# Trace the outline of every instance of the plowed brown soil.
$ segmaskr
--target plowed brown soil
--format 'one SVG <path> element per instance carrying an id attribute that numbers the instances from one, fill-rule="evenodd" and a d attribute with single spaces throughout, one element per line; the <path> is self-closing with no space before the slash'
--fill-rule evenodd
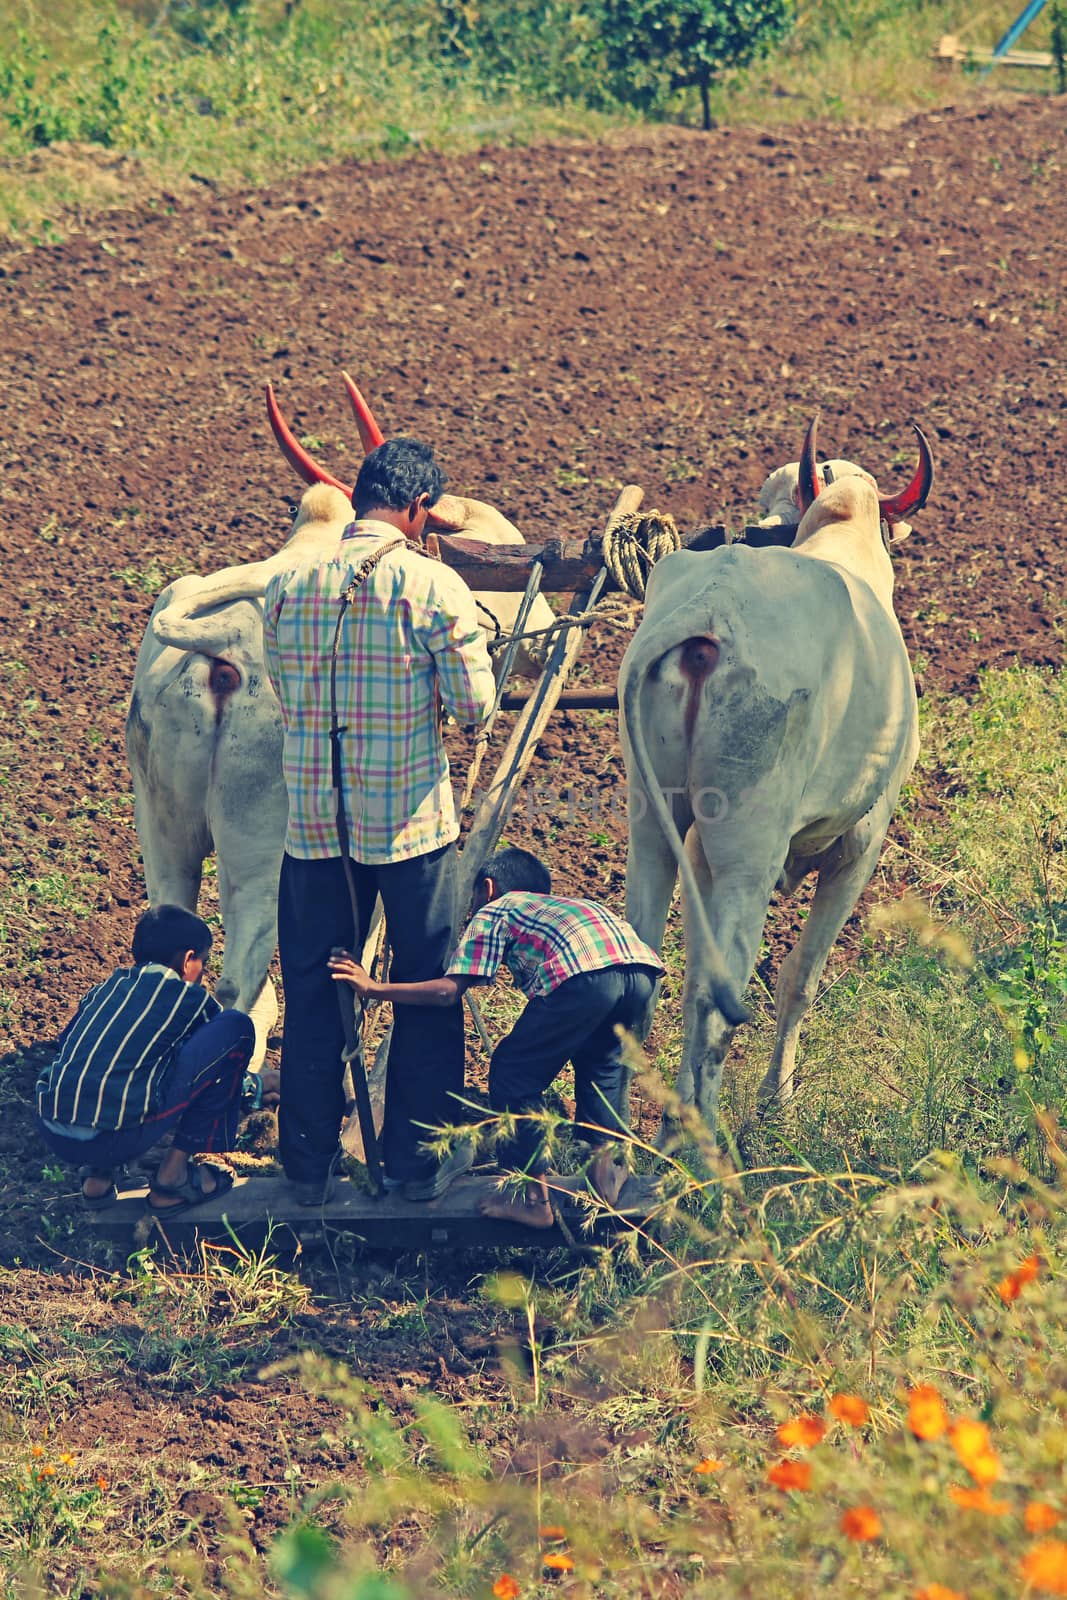
<path id="1" fill-rule="evenodd" d="M 0 1144 L 10 1181 L 0 1199 L 3 1259 L 41 1257 L 42 1223 L 64 1216 L 28 1115 L 35 1061 L 86 986 L 123 958 L 142 890 L 121 730 L 136 649 L 155 593 L 168 577 L 264 555 L 285 537 L 288 505 L 300 491 L 266 429 L 261 386 L 272 378 L 296 427 L 339 475 L 354 476 L 357 444 L 337 375 L 347 365 L 386 425 L 434 439 L 455 485 L 498 502 L 530 536 L 598 527 L 621 482 L 634 481 L 681 522 L 749 520 L 764 473 L 796 455 L 807 416 L 820 407 L 826 452 L 857 458 L 893 487 L 911 470 L 910 418 L 920 420 L 937 450 L 938 485 L 898 563 L 898 613 L 925 681 L 966 692 L 986 665 L 1061 662 L 1058 619 L 1067 576 L 1067 201 L 1063 101 L 1022 98 L 983 109 L 941 110 L 882 132 L 835 127 L 654 132 L 606 147 L 565 146 L 331 168 L 269 191 L 114 211 L 64 246 L 9 258 L 0 276 L 4 378 L 0 393 L 0 514 L 4 818 L 0 863 L 14 890 L 4 963 Z M 582 814 L 520 818 L 510 835 L 549 850 L 561 885 L 621 902 L 622 826 L 610 803 L 622 779 L 613 718 L 561 716 L 541 745 L 540 780 L 581 789 Z M 603 633 L 582 662 L 587 680 L 610 681 L 624 641 Z M 173 1421 L 178 1452 L 205 1419 L 196 1409 Z M 120 1436 L 137 1395 L 126 1394 L 112 1424 Z"/>

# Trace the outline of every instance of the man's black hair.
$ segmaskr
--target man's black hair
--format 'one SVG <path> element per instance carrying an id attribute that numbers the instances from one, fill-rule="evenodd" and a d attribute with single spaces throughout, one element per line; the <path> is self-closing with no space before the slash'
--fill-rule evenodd
<path id="1" fill-rule="evenodd" d="M 388 440 L 365 456 L 352 495 L 352 504 L 358 518 L 378 507 L 402 512 L 424 493 L 432 506 L 440 496 L 448 479 L 434 458 L 433 446 L 418 439 L 400 436 Z"/>
<path id="2" fill-rule="evenodd" d="M 154 962 L 169 966 L 191 949 L 197 956 L 206 956 L 212 944 L 212 933 L 207 923 L 190 911 L 177 905 L 163 904 L 149 909 L 140 918 L 135 928 L 132 941 L 132 956 L 135 964 Z"/>
<path id="3" fill-rule="evenodd" d="M 526 850 L 514 846 L 497 852 L 488 860 L 478 876 L 477 885 L 489 878 L 493 879 L 500 894 L 516 891 L 545 894 L 551 893 L 551 878 L 549 870 L 537 856 Z"/>

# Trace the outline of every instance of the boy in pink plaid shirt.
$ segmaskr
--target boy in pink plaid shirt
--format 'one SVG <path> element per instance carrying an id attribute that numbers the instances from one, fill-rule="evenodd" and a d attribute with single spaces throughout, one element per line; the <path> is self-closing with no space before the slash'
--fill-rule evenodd
<path id="1" fill-rule="evenodd" d="M 528 1175 L 529 1181 L 517 1198 L 501 1193 L 482 1202 L 483 1214 L 541 1229 L 553 1226 L 541 1132 L 529 1115 L 543 1109 L 544 1093 L 569 1060 L 575 1069 L 575 1130 L 595 1148 L 589 1176 L 598 1195 L 613 1205 L 627 1173 L 613 1158 L 612 1133 L 629 1126 L 624 1102 L 627 1077 L 617 1027 L 640 1033 L 663 969 L 661 961 L 626 922 L 595 902 L 552 896 L 549 871 L 537 857 L 521 849 L 505 849 L 489 859 L 475 886 L 475 912 L 442 978 L 407 984 L 376 983 L 349 955 L 329 962 L 335 979 L 351 983 L 364 1000 L 389 1000 L 407 1005 L 456 1006 L 471 983 L 489 983 L 503 963 L 529 1001 L 513 1030 L 494 1050 L 489 1075 L 489 1101 L 495 1110 L 520 1114 L 514 1139 L 501 1156 L 501 1164 Z"/>

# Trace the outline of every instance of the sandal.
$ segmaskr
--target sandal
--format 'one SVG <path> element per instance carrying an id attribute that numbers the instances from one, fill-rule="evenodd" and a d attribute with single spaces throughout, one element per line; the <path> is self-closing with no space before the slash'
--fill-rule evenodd
<path id="1" fill-rule="evenodd" d="M 87 1165 L 78 1168 L 78 1177 L 82 1186 L 81 1199 L 83 1207 L 90 1212 L 101 1211 L 118 1202 L 119 1194 L 113 1169 L 95 1167 Z M 88 1178 L 111 1178 L 110 1188 L 99 1195 L 91 1196 L 85 1193 L 84 1184 Z"/>
<path id="2" fill-rule="evenodd" d="M 233 1188 L 236 1175 L 227 1168 L 210 1163 L 195 1164 L 190 1164 L 186 1180 L 180 1185 L 166 1185 L 153 1180 L 150 1188 L 160 1195 L 176 1196 L 176 1203 L 164 1206 L 153 1205 L 150 1193 L 146 1203 L 148 1211 L 157 1217 L 174 1216 L 223 1196 Z M 216 1186 L 207 1193 L 203 1187 L 203 1173 L 208 1166 L 216 1179 Z"/>

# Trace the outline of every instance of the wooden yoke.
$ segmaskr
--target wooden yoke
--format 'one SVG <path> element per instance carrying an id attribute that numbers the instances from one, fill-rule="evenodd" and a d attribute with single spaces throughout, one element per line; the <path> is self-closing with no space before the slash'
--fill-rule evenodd
<path id="1" fill-rule="evenodd" d="M 520 786 L 532 762 L 540 736 L 558 702 L 570 670 L 584 645 L 587 629 L 578 625 L 561 630 L 532 693 L 526 698 L 491 783 L 482 800 L 460 853 L 457 904 L 460 929 L 465 921 L 477 875 L 496 846 Z M 576 595 L 569 612 L 572 619 L 593 610 L 607 583 L 607 572 L 601 565 L 586 594 Z M 644 491 L 636 485 L 623 488 L 607 522 L 639 510 Z M 538 547 L 516 547 L 522 563 L 513 568 L 519 581 L 506 586 L 524 590 L 528 574 L 527 569 Z M 475 542 L 440 537 L 442 560 L 453 565 L 445 546 L 473 546 L 480 552 L 488 548 Z M 486 583 L 482 567 L 476 580 L 481 588 L 505 586 Z M 581 578 L 570 577 L 564 587 L 581 586 Z M 467 578 L 467 569 L 457 564 L 456 569 Z M 556 587 L 555 577 L 550 585 L 546 577 L 544 588 Z M 589 569 L 585 566 L 585 585 L 589 584 Z"/>
<path id="2" fill-rule="evenodd" d="M 525 589 L 533 561 L 539 558 L 543 562 L 542 593 L 569 593 L 587 590 L 602 570 L 601 541 L 599 534 L 585 538 L 555 538 L 542 543 L 502 546 L 439 533 L 436 537 L 441 560 L 461 575 L 471 588 L 481 591 L 521 592 Z M 795 527 L 777 528 L 748 527 L 737 538 L 752 546 L 789 545 L 795 536 Z M 723 527 L 706 527 L 681 536 L 683 547 L 695 551 L 714 550 L 732 541 Z M 605 572 L 602 589 L 613 590 L 616 586 Z M 626 503 L 625 509 L 632 512 L 640 507 Z M 631 490 L 622 490 L 619 506 Z"/>

